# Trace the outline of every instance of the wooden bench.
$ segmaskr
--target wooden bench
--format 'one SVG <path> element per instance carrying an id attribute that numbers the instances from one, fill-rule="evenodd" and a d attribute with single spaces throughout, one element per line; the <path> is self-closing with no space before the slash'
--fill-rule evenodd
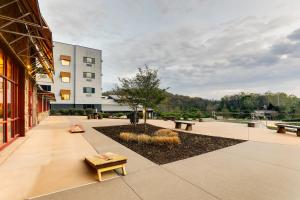
<path id="1" fill-rule="evenodd" d="M 108 153 L 103 154 L 84 158 L 86 162 L 95 169 L 97 170 L 98 178 L 99 181 L 103 181 L 101 173 L 104 172 L 122 168 L 122 175 L 125 176 L 126 174 L 125 164 L 127 163 L 127 158 L 121 155 L 116 154 L 108 152 Z"/>
<path id="2" fill-rule="evenodd" d="M 257 126 L 257 122 L 252 121 L 247 123 L 248 124 L 248 128 L 249 127 L 255 128 Z"/>
<path id="3" fill-rule="evenodd" d="M 186 124 L 186 129 L 184 130 L 191 131 L 192 129 L 192 125 L 195 125 L 195 123 L 188 121 L 174 121 L 175 123 L 175 128 L 177 129 L 181 129 L 181 125 L 184 124 Z"/>
<path id="4" fill-rule="evenodd" d="M 300 136 L 300 126 L 295 125 L 283 124 L 278 123 L 277 125 L 276 123 L 277 129 L 277 133 L 280 133 L 285 134 L 286 132 L 286 128 L 295 129 L 296 129 L 296 133 L 299 138 Z"/>

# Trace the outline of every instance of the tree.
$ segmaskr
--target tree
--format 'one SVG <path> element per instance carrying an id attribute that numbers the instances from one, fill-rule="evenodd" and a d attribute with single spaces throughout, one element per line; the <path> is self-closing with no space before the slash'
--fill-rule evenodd
<path id="1" fill-rule="evenodd" d="M 119 78 L 120 84 L 119 86 L 118 84 L 112 93 L 117 95 L 119 98 L 119 103 L 128 105 L 134 112 L 134 126 L 136 126 L 136 123 L 137 111 L 140 104 L 141 103 L 138 94 L 138 90 L 135 79 L 133 78 Z"/>
<path id="2" fill-rule="evenodd" d="M 136 111 L 139 105 L 143 107 L 145 132 L 147 132 L 147 124 L 148 109 L 150 108 L 155 109 L 166 97 L 166 92 L 167 88 L 162 90 L 160 87 L 160 80 L 158 77 L 158 71 L 151 69 L 147 66 L 144 68 L 138 68 L 138 73 L 132 78 L 123 78 L 119 79 L 121 84 L 117 88 L 116 90 L 122 102 L 126 103 Z"/>

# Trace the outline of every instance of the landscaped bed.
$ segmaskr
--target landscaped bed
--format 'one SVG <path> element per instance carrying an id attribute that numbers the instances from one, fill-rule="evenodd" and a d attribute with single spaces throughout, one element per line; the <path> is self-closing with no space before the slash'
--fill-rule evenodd
<path id="1" fill-rule="evenodd" d="M 140 143 L 132 141 L 128 142 L 125 141 L 120 138 L 120 132 L 131 132 L 141 134 L 144 132 L 144 124 L 138 124 L 135 129 L 133 125 L 114 126 L 104 127 L 96 127 L 95 129 L 100 132 L 116 141 L 141 155 L 154 162 L 158 164 L 164 164 L 191 157 L 209 152 L 227 147 L 238 144 L 245 141 L 241 140 L 233 139 L 217 137 L 195 134 L 183 132 L 178 131 L 178 135 L 181 141 L 181 144 L 154 144 Z M 163 128 L 147 124 L 149 136 L 153 136 L 154 132 Z"/>

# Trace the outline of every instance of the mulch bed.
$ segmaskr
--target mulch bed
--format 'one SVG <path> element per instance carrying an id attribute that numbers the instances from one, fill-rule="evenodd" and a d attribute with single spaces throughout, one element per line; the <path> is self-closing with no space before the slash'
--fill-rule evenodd
<path id="1" fill-rule="evenodd" d="M 136 130 L 133 125 L 114 126 L 104 127 L 95 127 L 96 130 L 111 138 L 116 141 L 146 158 L 158 164 L 164 164 L 187 158 L 206 153 L 234 145 L 244 142 L 244 140 L 240 140 L 227 138 L 216 137 L 196 134 L 188 133 L 177 131 L 181 140 L 181 145 L 157 145 L 123 141 L 119 137 L 120 132 L 133 132 L 139 134 L 144 132 L 144 124 L 137 124 Z M 163 128 L 147 124 L 148 134 L 151 135 L 156 131 Z"/>

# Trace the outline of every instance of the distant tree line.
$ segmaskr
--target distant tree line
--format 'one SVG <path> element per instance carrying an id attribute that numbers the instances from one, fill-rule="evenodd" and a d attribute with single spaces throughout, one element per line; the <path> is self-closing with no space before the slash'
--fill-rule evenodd
<path id="1" fill-rule="evenodd" d="M 280 119 L 300 119 L 300 99 L 293 95 L 289 95 L 285 93 L 275 93 L 267 92 L 263 94 L 251 93 L 245 93 L 243 92 L 238 94 L 225 96 L 219 100 L 210 100 L 197 97 L 192 97 L 181 95 L 167 93 L 164 101 L 156 108 L 156 112 L 159 117 L 171 117 L 188 119 L 189 118 L 194 118 L 211 117 L 214 110 L 218 115 L 223 115 L 224 117 L 243 118 L 250 118 L 251 114 L 256 110 L 268 110 L 277 111 L 279 114 L 277 118 Z M 104 95 L 113 94 L 110 92 L 105 92 Z"/>

